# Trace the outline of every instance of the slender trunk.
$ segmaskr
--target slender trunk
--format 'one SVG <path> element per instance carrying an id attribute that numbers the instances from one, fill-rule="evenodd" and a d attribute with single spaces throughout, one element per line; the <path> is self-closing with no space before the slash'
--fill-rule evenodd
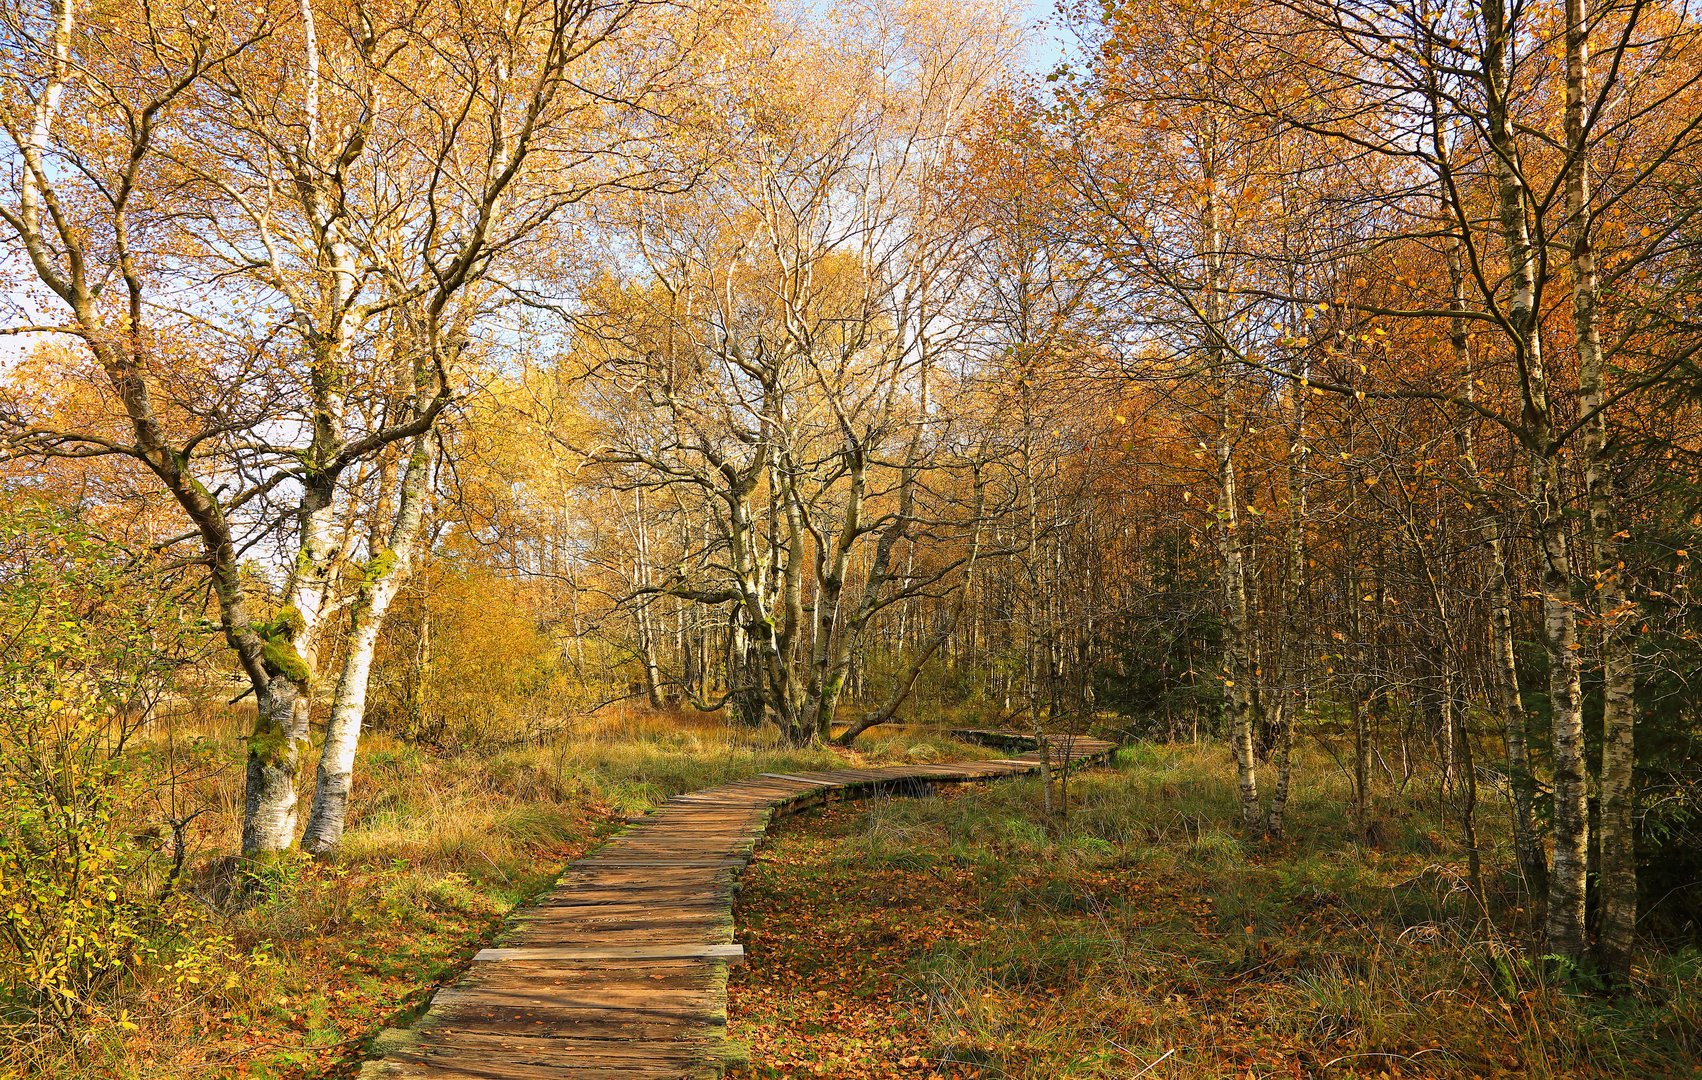
<path id="1" fill-rule="evenodd" d="M 1343 658 L 1352 664 L 1347 678 L 1353 745 L 1354 821 L 1359 838 L 1367 841 L 1371 835 L 1371 797 L 1369 788 L 1372 744 L 1370 721 L 1372 703 L 1378 691 L 1371 671 L 1375 651 L 1370 637 L 1375 633 L 1376 615 L 1367 616 L 1366 607 L 1380 599 L 1366 576 L 1366 563 L 1371 560 L 1362 556 L 1341 571 L 1342 584 L 1347 599 L 1353 644 L 1350 652 L 1344 652 Z M 1357 547 L 1364 547 L 1364 536 L 1358 512 L 1359 488 L 1363 478 L 1351 466 L 1346 472 L 1347 518 Z M 1351 421 L 1346 432 L 1351 446 L 1352 430 Z"/>
<path id="2" fill-rule="evenodd" d="M 1462 832 L 1468 856 L 1468 874 L 1473 893 L 1481 909 L 1487 909 L 1483 882 L 1481 848 L 1476 824 L 1477 792 L 1474 751 L 1465 713 L 1460 704 L 1450 683 L 1444 708 L 1458 716 L 1458 721 L 1450 726 L 1459 740 L 1458 757 L 1460 766 L 1459 785 L 1459 798 Z"/>
<path id="3" fill-rule="evenodd" d="M 1285 812 L 1291 789 L 1294 731 L 1303 711 L 1306 691 L 1303 674 L 1307 669 L 1302 642 L 1308 622 L 1310 584 L 1306 564 L 1305 525 L 1307 510 L 1307 491 L 1305 477 L 1306 393 L 1309 369 L 1302 360 L 1299 385 L 1291 385 L 1290 420 L 1286 470 L 1288 506 L 1286 548 L 1286 578 L 1287 637 L 1283 654 L 1282 676 L 1292 684 L 1272 710 L 1272 721 L 1278 732 L 1275 753 L 1276 781 L 1266 823 L 1267 832 L 1274 838 L 1281 838 L 1285 831 Z"/>
<path id="4" fill-rule="evenodd" d="M 1552 417 L 1540 329 L 1536 257 L 1526 218 L 1529 201 L 1512 123 L 1506 62 L 1510 41 L 1505 0 L 1491 0 L 1482 8 L 1485 26 L 1484 80 L 1489 102 L 1487 126 L 1498 186 L 1500 226 L 1508 257 L 1511 299 L 1508 317 L 1531 446 L 1532 493 L 1536 514 L 1545 649 L 1548 653 L 1553 783 L 1551 826 L 1553 857 L 1549 876 L 1546 920 L 1547 950 L 1578 963 L 1587 952 L 1586 889 L 1589 836 L 1580 667 L 1573 590 L 1575 579 L 1567 540 L 1567 490 L 1558 447 L 1554 445 Z"/>
<path id="5" fill-rule="evenodd" d="M 1368 704 L 1363 694 L 1357 691 L 1350 694 L 1350 716 L 1353 733 L 1354 818 L 1357 833 L 1363 839 L 1370 835 L 1370 805 L 1369 788 L 1370 766 L 1370 737 L 1368 727 Z"/>
<path id="6" fill-rule="evenodd" d="M 652 606 L 655 598 L 646 594 L 640 601 L 635 617 L 644 687 L 649 704 L 654 708 L 660 708 L 664 703 Z M 642 489 L 634 493 L 635 580 L 641 589 L 650 585 L 651 556 L 648 525 L 645 514 Z"/>
<path id="7" fill-rule="evenodd" d="M 1248 648 L 1251 628 L 1244 562 L 1238 535 L 1237 489 L 1232 447 L 1226 431 L 1219 438 L 1219 553 L 1223 565 L 1222 584 L 1225 613 L 1223 671 L 1224 707 L 1233 743 L 1237 772 L 1237 785 L 1244 827 L 1253 832 L 1261 827 L 1260 802 L 1257 785 L 1254 706 L 1249 679 L 1251 665 Z"/>
<path id="8" fill-rule="evenodd" d="M 1552 715 L 1553 808 L 1551 814 L 1553 855 L 1549 881 L 1546 927 L 1548 950 L 1576 962 L 1587 955 L 1586 909 L 1589 833 L 1581 680 L 1572 592 L 1573 576 L 1566 534 L 1559 461 L 1552 456 L 1541 461 L 1539 537 L 1543 556 L 1541 583 L 1545 641 L 1550 660 L 1549 691 Z"/>
<path id="9" fill-rule="evenodd" d="M 1567 0 L 1565 128 L 1569 165 L 1566 181 L 1574 327 L 1579 359 L 1580 407 L 1586 417 L 1582 433 L 1584 482 L 1589 506 L 1587 522 L 1593 550 L 1600 615 L 1604 705 L 1597 844 L 1601 909 L 1597 950 L 1602 970 L 1622 981 L 1630 975 L 1638 900 L 1634 815 L 1634 784 L 1636 705 L 1633 629 L 1634 604 L 1626 595 L 1613 484 L 1613 456 L 1607 412 L 1607 373 L 1599 323 L 1600 291 L 1593 241 L 1593 209 L 1590 185 L 1587 119 L 1590 72 L 1588 0 Z"/>
<path id="10" fill-rule="evenodd" d="M 316 771 L 315 789 L 302 842 L 303 849 L 314 855 L 326 855 L 336 848 L 344 832 L 372 662 L 390 589 L 382 586 L 371 589 L 368 597 L 356 602 L 369 610 L 356 610 L 346 658 L 336 687 L 326 737 Z"/>
<path id="11" fill-rule="evenodd" d="M 773 646 L 771 686 L 786 738 L 793 745 L 807 745 L 817 740 L 816 718 L 799 690 L 807 690 L 807 679 L 799 676 L 799 655 L 805 627 L 803 593 L 806 553 L 806 530 L 794 485 L 797 479 L 777 460 L 770 471 L 771 490 L 779 501 L 786 528 L 786 552 L 780 567 L 779 600 L 784 612 L 784 624 L 769 636 Z"/>
<path id="12" fill-rule="evenodd" d="M 433 458 L 429 436 L 415 438 L 401 481 L 396 516 L 387 547 L 372 554 L 352 610 L 348 653 L 335 691 L 324 746 L 317 768 L 314 796 L 301 846 L 314 855 L 325 855 L 336 848 L 344 832 L 374 652 L 389 607 L 411 571 L 423 523 Z"/>
<path id="13" fill-rule="evenodd" d="M 636 619 L 639 641 L 643 685 L 647 702 L 654 708 L 660 708 L 665 704 L 656 647 L 656 636 L 654 632 L 654 617 L 651 607 L 652 601 L 647 599 L 640 604 Z"/>
<path id="14" fill-rule="evenodd" d="M 1491 569 L 1491 622 L 1492 676 L 1500 702 L 1512 800 L 1515 850 L 1528 889 L 1532 895 L 1545 895 L 1547 887 L 1548 858 L 1536 829 L 1536 779 L 1532 768 L 1528 746 L 1527 717 L 1518 680 L 1509 568 L 1500 520 L 1490 517 L 1484 527 L 1490 535 Z"/>
<path id="15" fill-rule="evenodd" d="M 1207 279 L 1204 302 L 1206 316 L 1209 321 L 1207 348 L 1216 385 L 1218 412 L 1215 439 L 1218 488 L 1216 537 L 1218 541 L 1224 618 L 1222 672 L 1225 717 L 1232 739 L 1243 825 L 1251 833 L 1261 832 L 1263 825 L 1258 789 L 1255 741 L 1256 705 L 1252 684 L 1251 621 L 1243 545 L 1239 532 L 1240 510 L 1235 459 L 1234 384 L 1218 334 L 1223 334 L 1224 244 L 1220 198 L 1215 175 L 1208 175 L 1207 212 L 1208 238 L 1204 257 Z"/>
<path id="16" fill-rule="evenodd" d="M 1272 708 L 1272 723 L 1277 726 L 1277 740 L 1274 759 L 1276 777 L 1271 805 L 1267 815 L 1266 831 L 1274 839 L 1284 838 L 1286 828 L 1286 808 L 1291 791 L 1293 763 L 1294 726 L 1298 718 L 1299 706 L 1298 693 L 1291 693 Z"/>

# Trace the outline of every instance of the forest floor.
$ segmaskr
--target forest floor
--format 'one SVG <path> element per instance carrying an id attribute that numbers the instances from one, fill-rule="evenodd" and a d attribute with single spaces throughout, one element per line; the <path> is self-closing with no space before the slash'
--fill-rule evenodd
<path id="1" fill-rule="evenodd" d="M 1073 777 L 1065 820 L 1044 814 L 1038 781 L 1013 780 L 924 799 L 891 799 L 831 808 L 782 822 L 746 876 L 737 919 L 751 959 L 731 980 L 731 1032 L 750 1058 L 735 1077 L 965 1077 L 1694 1076 L 1702 1059 L 1702 955 L 1667 956 L 1641 970 L 1638 993 L 1613 1001 L 1549 991 L 1524 961 L 1520 943 L 1491 935 L 1461 886 L 1461 862 L 1433 800 L 1412 792 L 1378 816 L 1379 847 L 1354 842 L 1343 781 L 1326 759 L 1308 760 L 1296 788 L 1288 843 L 1248 845 L 1234 833 L 1234 783 L 1226 751 L 1214 746 L 1124 750 L 1118 766 Z M 119 991 L 117 1019 L 84 1030 L 75 1054 L 44 1044 L 35 1059 L 0 1063 L 0 1075 L 141 1080 L 217 1077 L 300 1080 L 353 1076 L 375 1031 L 407 1021 L 493 937 L 510 910 L 547 888 L 560 867 L 633 815 L 675 794 L 762 772 L 988 755 L 923 728 L 871 731 L 857 752 L 782 750 L 705 718 L 633 710 L 524 747 L 437 752 L 375 736 L 364 749 L 353 822 L 337 861 L 279 860 L 246 904 L 216 903 L 239 816 L 241 744 L 212 729 L 200 735 L 209 766 L 179 797 L 213 810 L 194 821 L 191 894 L 200 913 L 154 972 Z"/>
<path id="2" fill-rule="evenodd" d="M 730 1031 L 749 1055 L 734 1077 L 1236 1078 L 1249 1077 L 1692 1077 L 1702 1068 L 1702 955 L 1667 956 L 1640 971 L 1637 992 L 1614 1001 L 1545 988 L 1520 943 L 1490 932 L 1464 880 L 1464 857 L 1445 835 L 1435 801 L 1409 790 L 1403 813 L 1379 812 L 1376 847 L 1355 842 L 1344 782 L 1327 759 L 1308 761 L 1291 803 L 1291 840 L 1248 845 L 1233 830 L 1237 806 L 1227 751 L 1183 746 L 1126 749 L 1119 769 L 1076 776 L 1064 821 L 1043 814 L 1039 781 L 1013 781 L 921 799 L 896 799 L 833 807 L 779 824 L 746 877 L 736 917 L 750 960 L 730 981 Z M 1490 882 L 1490 904 L 1504 906 L 1500 926 L 1519 924 L 1518 900 Z"/>
<path id="3" fill-rule="evenodd" d="M 115 1021 L 86 1028 L 74 1053 L 55 1043 L 37 1046 L 33 1056 L 0 1062 L 0 1074 L 72 1080 L 181 1080 L 232 1077 L 284 1080 L 354 1076 L 371 1035 L 416 1016 L 436 986 L 454 979 L 476 950 L 491 942 L 510 910 L 548 888 L 563 866 L 634 815 L 678 793 L 770 771 L 984 756 L 987 750 L 954 743 L 933 732 L 902 729 L 870 734 L 857 751 L 781 749 L 708 718 L 638 710 L 613 712 L 535 744 L 494 751 L 484 746 L 442 753 L 376 736 L 363 745 L 353 818 L 336 862 L 286 858 L 267 869 L 252 900 L 237 906 L 219 898 L 229 874 L 220 868 L 236 841 L 241 778 L 238 741 L 210 728 L 199 737 L 211 758 L 192 787 L 177 792 L 183 804 L 212 808 L 194 821 L 195 852 L 189 886 L 197 917 L 162 954 L 176 958 L 121 991 Z M 181 731 L 178 752 L 195 739 Z"/>

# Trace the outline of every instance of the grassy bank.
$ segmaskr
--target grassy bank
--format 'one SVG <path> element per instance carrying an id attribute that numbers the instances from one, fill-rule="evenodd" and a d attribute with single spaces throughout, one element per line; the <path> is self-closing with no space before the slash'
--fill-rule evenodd
<path id="1" fill-rule="evenodd" d="M 1237 812 L 1232 770 L 1222 748 L 1137 748 L 1122 754 L 1120 770 L 1077 777 L 1068 821 L 1047 822 L 1036 781 L 1013 781 L 930 799 L 892 800 L 836 808 L 783 823 L 747 878 L 737 917 L 752 960 L 731 980 L 732 1031 L 752 1056 L 736 1076 L 1129 1078 L 1273 1077 L 1676 1077 L 1696 1075 L 1702 1056 L 1702 956 L 1662 956 L 1640 971 L 1637 993 L 1616 1001 L 1556 992 L 1529 967 L 1523 942 L 1491 931 L 1464 880 L 1465 859 L 1449 839 L 1433 800 L 1408 797 L 1402 813 L 1379 815 L 1377 848 L 1353 841 L 1345 783 L 1317 761 L 1297 788 L 1289 842 L 1249 846 L 1231 828 Z M 1523 916 L 1509 882 L 1489 881 L 1489 904 L 1514 928 Z"/>
<path id="2" fill-rule="evenodd" d="M 701 716 L 612 710 L 538 744 L 443 753 L 374 736 L 364 746 L 351 827 L 335 862 L 286 859 L 265 870 L 257 895 L 242 903 L 230 899 L 228 859 L 237 838 L 242 763 L 234 722 L 173 732 L 173 761 L 196 760 L 173 795 L 179 807 L 205 807 L 190 825 L 191 848 L 178 926 L 153 967 L 109 990 L 101 1020 L 80 1031 L 74 1047 L 49 1039 L 13 1041 L 0 1076 L 151 1079 L 232 1076 L 288 1079 L 353 1075 L 370 1034 L 408 1018 L 496 932 L 510 910 L 547 888 L 562 865 L 618 826 L 620 820 L 674 794 L 765 771 L 841 767 L 846 763 L 925 759 L 974 752 L 917 730 L 873 733 L 858 753 L 791 750 Z M 157 815 L 158 808 L 136 806 L 138 823 Z M 163 756 L 162 744 L 139 747 L 137 754 Z"/>

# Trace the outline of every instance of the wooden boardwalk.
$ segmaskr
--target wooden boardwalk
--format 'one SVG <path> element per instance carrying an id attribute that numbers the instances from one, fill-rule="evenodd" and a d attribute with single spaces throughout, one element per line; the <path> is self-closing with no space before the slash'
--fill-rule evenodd
<path id="1" fill-rule="evenodd" d="M 364 1065 L 361 1080 L 581 1080 L 716 1077 L 723 1071 L 727 966 L 743 959 L 730 912 L 738 876 L 773 819 L 839 799 L 926 792 L 938 784 L 989 780 L 1036 772 L 1042 763 L 1037 751 L 992 760 L 760 776 L 675 797 L 568 867 L 550 894 L 515 918 L 502 947 L 482 950 L 464 979 L 438 991 L 414 1028 L 383 1031 L 374 1047 L 381 1057 Z M 1052 745 L 1053 761 L 1073 765 L 1105 761 L 1115 748 L 1111 743 L 1079 737 Z M 960 738 L 983 734 L 1000 746 L 1027 737 L 1015 732 L 956 733 Z"/>

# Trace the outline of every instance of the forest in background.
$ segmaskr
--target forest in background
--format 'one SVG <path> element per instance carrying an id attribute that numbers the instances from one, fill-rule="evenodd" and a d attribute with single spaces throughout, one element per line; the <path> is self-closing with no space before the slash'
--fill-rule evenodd
<path id="1" fill-rule="evenodd" d="M 1677 1061 L 1695 1063 L 1702 915 L 1702 654 L 1689 574 L 1702 534 L 1702 15 L 1691 1 L 1121 0 L 1060 6 L 1066 61 L 1031 75 L 1019 19 L 956 0 L 848 0 L 825 7 L 728 0 L 109 2 L 0 4 L 4 327 L 0 329 L 0 1018 L 19 1069 L 144 1059 L 136 1042 L 209 1014 L 240 1028 L 254 963 L 324 982 L 340 947 L 429 911 L 451 912 L 441 951 L 395 973 L 328 1046 L 371 1025 L 624 810 L 754 769 L 962 753 L 941 728 L 980 726 L 1217 748 L 1225 827 L 1252 862 L 1309 841 L 1304 819 L 1374 852 L 1424 837 L 1490 948 L 1488 988 L 1646 1008 Z M 1046 779 L 1038 818 L 1066 831 L 1071 792 Z M 1552 1075 L 1621 1074 L 1586 1046 Z"/>

